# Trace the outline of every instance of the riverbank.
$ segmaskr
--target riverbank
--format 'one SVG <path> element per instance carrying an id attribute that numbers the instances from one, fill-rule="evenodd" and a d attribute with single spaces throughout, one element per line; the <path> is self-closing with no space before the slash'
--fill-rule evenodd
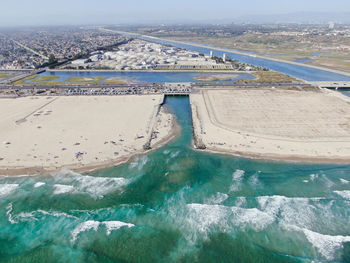
<path id="1" fill-rule="evenodd" d="M 254 72 L 256 71 L 247 71 L 227 70 L 203 70 L 199 69 L 195 70 L 191 69 L 185 70 L 176 70 L 172 69 L 166 70 L 118 70 L 110 70 L 100 69 L 102 70 L 94 69 L 48 69 L 47 72 L 108 72 L 129 73 L 135 72 L 156 73 L 167 73 L 172 72 L 193 73 L 235 73 L 240 74 L 249 73 L 249 74 Z"/>
<path id="2" fill-rule="evenodd" d="M 147 143 L 154 149 L 173 139 L 178 133 L 178 129 L 174 129 L 175 125 L 174 116 L 161 108 L 164 99 L 163 95 L 151 95 L 141 96 L 131 95 L 110 97 L 106 96 L 81 97 L 81 96 L 55 98 L 51 97 L 29 97 L 14 99 L 1 99 L 0 110 L 1 114 L 0 129 L 0 139 L 2 143 L 0 147 L 0 175 L 9 175 L 41 173 L 56 171 L 65 168 L 80 172 L 102 169 L 125 162 L 133 156 L 150 151 L 144 147 Z"/>
<path id="3" fill-rule="evenodd" d="M 258 66 L 266 67 L 270 69 L 296 77 L 300 79 L 312 81 L 313 80 L 327 81 L 340 80 L 348 80 L 350 73 L 342 71 L 311 65 L 278 59 L 265 56 L 261 56 L 235 50 L 212 46 L 204 45 L 204 44 L 165 39 L 151 36 L 137 34 L 128 32 L 114 30 L 100 29 L 102 30 L 128 36 L 134 37 L 153 42 L 172 45 L 183 48 L 202 52 L 217 51 L 216 55 L 221 56 L 223 52 L 228 55 L 233 54 L 231 58 L 236 59 L 242 62 Z M 328 75 L 324 74 L 328 72 Z M 290 67 L 295 66 L 297 67 Z"/>
<path id="4" fill-rule="evenodd" d="M 305 67 L 334 73 L 346 76 L 350 76 L 350 72 L 328 68 L 329 67 L 324 67 L 313 65 L 284 60 L 270 57 L 253 54 L 246 52 L 223 48 L 204 45 L 197 43 L 191 42 L 190 44 L 186 42 L 175 40 L 168 40 L 170 41 L 178 43 L 184 45 L 190 45 L 202 48 L 205 48 L 220 51 L 222 52 L 233 53 L 241 55 L 248 56 L 254 58 L 258 58 L 287 64 Z M 162 39 L 154 37 L 146 36 L 148 37 L 162 40 Z M 167 42 L 167 39 L 163 39 L 166 40 Z"/>
<path id="5" fill-rule="evenodd" d="M 350 163 L 350 127 L 347 123 L 350 113 L 349 98 L 335 92 L 324 90 L 314 90 L 306 91 L 275 89 L 267 88 L 251 90 L 242 88 L 235 90 L 209 90 L 190 95 L 193 120 L 195 147 L 212 152 L 229 154 L 257 159 L 262 159 L 299 162 L 328 163 Z"/>

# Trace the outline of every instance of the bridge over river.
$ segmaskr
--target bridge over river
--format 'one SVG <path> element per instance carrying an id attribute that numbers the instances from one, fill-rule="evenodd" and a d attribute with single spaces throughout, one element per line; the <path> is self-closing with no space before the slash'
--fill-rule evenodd
<path id="1" fill-rule="evenodd" d="M 310 85 L 317 86 L 322 88 L 326 88 L 340 90 L 346 90 L 350 89 L 350 81 L 310 81 L 308 82 Z"/>

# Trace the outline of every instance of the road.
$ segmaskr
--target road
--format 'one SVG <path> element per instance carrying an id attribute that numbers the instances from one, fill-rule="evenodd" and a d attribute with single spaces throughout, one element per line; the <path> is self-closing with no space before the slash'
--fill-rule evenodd
<path id="1" fill-rule="evenodd" d="M 21 86 L 5 85 L 0 86 L 0 89 L 34 89 L 32 88 L 41 89 L 58 89 L 81 88 L 102 88 L 100 89 L 107 88 L 153 88 L 157 87 L 162 88 L 176 88 L 176 85 L 184 87 L 185 86 L 190 88 L 213 87 L 227 87 L 225 88 L 234 87 L 269 87 L 276 86 L 274 87 L 303 86 L 310 86 L 310 84 L 302 83 L 249 83 L 245 84 L 241 83 L 234 83 L 212 82 L 208 83 L 190 82 L 183 82 L 179 83 L 145 83 L 123 84 L 108 84 L 88 85 L 84 84 L 74 85 L 25 85 Z"/>
<path id="2" fill-rule="evenodd" d="M 39 74 L 45 71 L 45 69 L 41 69 L 37 70 L 26 70 L 28 71 L 22 70 L 22 72 L 19 71 L 19 74 L 14 74 L 14 75 L 9 77 L 2 80 L 0 80 L 0 85 L 9 85 L 14 82 L 25 78 L 34 75 Z"/>
<path id="3" fill-rule="evenodd" d="M 137 38 L 142 38 L 153 39 L 157 42 L 162 41 L 171 42 L 183 45 L 187 45 L 202 48 L 229 53 L 234 53 L 239 55 L 248 56 L 254 58 L 258 58 L 271 61 L 283 63 L 291 65 L 300 66 L 329 72 L 346 76 L 350 76 L 350 73 L 348 72 L 337 70 L 327 68 L 318 66 L 305 64 L 296 62 L 288 61 L 274 58 L 263 56 L 252 54 L 235 50 L 218 47 L 209 46 L 198 43 L 190 42 L 192 43 L 186 42 L 173 40 L 169 40 L 151 36 L 127 32 L 123 31 L 113 30 L 102 28 L 98 28 L 102 31 L 106 32 L 119 34 L 124 35 L 128 35 Z"/>
<path id="4" fill-rule="evenodd" d="M 49 58 L 46 56 L 45 56 L 38 52 L 34 50 L 33 49 L 26 46 L 20 43 L 19 42 L 12 39 L 11 39 L 14 43 L 20 46 L 33 53 L 43 58 L 48 60 Z"/>
<path id="5" fill-rule="evenodd" d="M 309 81 L 308 83 L 314 86 L 317 86 L 327 88 L 341 89 L 342 88 L 350 88 L 350 81 L 332 81 L 334 82 L 326 81 Z"/>

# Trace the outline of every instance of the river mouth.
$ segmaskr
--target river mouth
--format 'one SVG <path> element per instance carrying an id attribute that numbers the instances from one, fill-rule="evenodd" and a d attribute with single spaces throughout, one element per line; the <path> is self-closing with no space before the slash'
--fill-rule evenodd
<path id="1" fill-rule="evenodd" d="M 42 176 L 0 177 L 0 207 L 2 212 L 0 216 L 0 252 L 2 260 L 18 262 L 48 262 L 53 261 L 76 262 L 307 262 L 315 261 L 347 262 L 349 254 L 350 231 L 349 214 L 350 167 L 337 165 L 314 165 L 275 163 L 245 159 L 199 152 L 192 149 L 192 126 L 190 106 L 188 96 L 166 96 L 165 106 L 175 114 L 182 129 L 181 135 L 169 144 L 147 155 L 143 155 L 117 167 L 87 175 L 83 175 L 66 170 Z"/>

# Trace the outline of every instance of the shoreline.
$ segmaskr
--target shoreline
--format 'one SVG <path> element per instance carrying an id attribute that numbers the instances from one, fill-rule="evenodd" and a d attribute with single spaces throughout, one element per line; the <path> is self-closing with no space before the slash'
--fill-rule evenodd
<path id="1" fill-rule="evenodd" d="M 304 164 L 315 165 L 320 164 L 320 165 L 324 164 L 335 165 L 343 165 L 350 164 L 350 159 L 341 158 L 335 157 L 336 158 L 323 157 L 297 156 L 282 156 L 275 154 L 261 154 L 246 152 L 234 151 L 215 149 L 208 148 L 204 149 L 197 148 L 193 141 L 193 146 L 194 150 L 205 153 L 220 155 L 225 156 L 231 156 L 239 158 L 267 162 L 289 163 L 296 164 Z"/>
<path id="2" fill-rule="evenodd" d="M 155 37 L 152 38 L 154 38 L 167 41 L 172 41 L 180 44 L 187 45 L 197 46 L 197 47 L 213 49 L 214 50 L 224 52 L 233 53 L 241 55 L 248 56 L 254 58 L 258 58 L 267 60 L 272 61 L 289 64 L 304 67 L 316 69 L 329 72 L 346 76 L 350 76 L 350 72 L 319 66 L 301 63 L 279 59 L 264 56 L 252 54 L 247 53 L 243 51 L 238 51 L 225 48 L 217 47 L 206 46 L 199 43 L 188 43 L 181 41 L 167 39 L 163 39 Z M 149 37 L 151 36 L 147 36 L 145 37 Z"/>
<path id="3" fill-rule="evenodd" d="M 103 171 L 109 169 L 113 167 L 122 165 L 128 162 L 135 157 L 140 156 L 151 153 L 168 144 L 172 142 L 178 138 L 181 132 L 181 126 L 178 125 L 175 115 L 171 114 L 173 117 L 171 131 L 168 135 L 151 146 L 153 147 L 149 150 L 141 150 L 133 153 L 127 156 L 125 156 L 115 159 L 96 163 L 92 163 L 87 165 L 82 165 L 70 164 L 59 167 L 53 169 L 45 167 L 32 167 L 0 168 L 0 176 L 12 176 L 27 175 L 40 175 L 57 172 L 63 169 L 67 169 L 79 173 L 84 174 L 88 174 L 94 172 Z"/>
<path id="4" fill-rule="evenodd" d="M 196 150 L 211 153 L 216 153 L 253 159 L 299 163 L 328 164 L 350 164 L 350 138 L 346 133 L 343 123 L 350 112 L 348 105 L 349 101 L 346 97 L 327 91 L 318 94 L 315 100 L 310 102 L 311 106 L 305 104 L 313 94 L 308 95 L 306 91 L 297 91 L 271 90 L 261 91 L 257 97 L 251 94 L 249 90 L 233 91 L 219 91 L 215 91 L 191 95 L 191 107 L 193 122 L 193 145 Z M 281 112 L 276 113 L 276 109 L 267 109 L 277 102 L 282 94 L 289 98 L 277 106 Z M 295 98 L 301 99 L 292 108 L 297 109 L 292 112 L 288 111 L 291 105 L 281 106 L 285 103 L 295 103 Z M 324 101 L 326 109 L 321 110 L 317 104 L 319 100 Z M 334 108 L 335 113 L 324 113 L 329 108 L 333 108 L 334 105 L 340 105 Z M 244 100 L 243 109 L 239 110 L 240 106 L 239 100 Z M 204 96 L 211 96 L 212 102 L 207 102 Z M 314 125 L 310 125 L 310 118 L 315 120 Z M 339 110 L 344 110 L 343 115 L 339 114 Z M 262 115 L 266 117 L 266 121 L 262 121 Z M 250 103 L 260 106 L 251 107 Z M 305 116 L 304 111 L 311 111 Z M 328 132 L 329 127 L 327 123 L 333 128 Z M 227 105 L 221 108 L 217 105 Z M 325 124 L 319 126 L 320 121 Z"/>
<path id="5" fill-rule="evenodd" d="M 53 72 L 51 73 L 58 72 L 79 72 L 83 73 L 94 72 L 101 72 L 101 73 L 105 72 L 126 73 L 134 73 L 132 72 L 139 73 L 143 73 L 141 72 L 150 73 L 171 73 L 175 72 L 186 73 L 225 73 L 229 74 L 233 73 L 240 74 L 248 74 L 256 72 L 257 71 L 247 71 L 227 70 L 191 70 L 193 69 L 185 70 L 134 70 L 110 70 L 100 69 L 102 70 L 94 69 L 89 70 L 87 69 L 76 69 L 78 70 L 72 69 L 47 69 L 46 72 Z"/>
<path id="6" fill-rule="evenodd" d="M 127 162 L 131 157 L 147 153 L 168 143 L 179 135 L 179 130 L 176 125 L 175 115 L 163 111 L 164 95 L 141 96 L 135 95 L 133 97 L 127 96 L 113 97 L 101 96 L 85 98 L 81 96 L 77 97 L 65 97 L 58 99 L 29 97 L 18 99 L 3 99 L 2 108 L 8 108 L 8 112 L 0 113 L 2 119 L 0 123 L 1 131 L 0 138 L 4 143 L 0 147 L 0 175 L 39 174 L 56 171 L 66 168 L 74 171 L 81 172 L 104 169 Z M 27 140 L 21 135 L 25 131 L 31 139 Z M 147 144 L 151 146 L 150 150 L 143 147 Z M 139 104 L 131 107 L 131 102 Z"/>

